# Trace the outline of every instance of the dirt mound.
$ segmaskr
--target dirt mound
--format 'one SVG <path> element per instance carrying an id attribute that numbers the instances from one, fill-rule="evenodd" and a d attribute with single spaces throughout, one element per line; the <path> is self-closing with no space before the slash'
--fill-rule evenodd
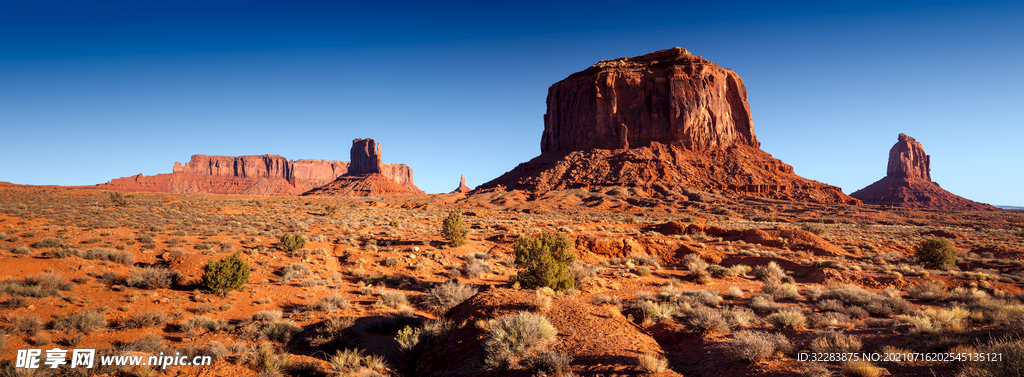
<path id="1" fill-rule="evenodd" d="M 572 368 L 575 373 L 581 375 L 637 375 L 643 372 L 636 363 L 637 357 L 645 353 L 662 353 L 661 347 L 650 335 L 620 315 L 615 315 L 605 306 L 591 305 L 589 300 L 576 296 L 555 296 L 551 308 L 543 313 L 555 327 L 559 334 L 556 341 L 548 345 L 548 349 L 566 353 L 573 357 Z M 505 289 L 493 289 L 480 293 L 449 312 L 448 317 L 457 323 L 464 321 L 468 324 L 453 330 L 447 341 L 428 350 L 418 361 L 414 375 L 421 376 L 532 376 L 532 372 L 521 368 L 508 371 L 487 368 L 482 365 L 485 356 L 484 345 L 488 333 L 474 325 L 478 320 L 489 320 L 508 314 L 534 310 L 531 304 L 535 298 L 535 292 Z M 666 376 L 679 376 L 670 371 L 659 375 Z"/>

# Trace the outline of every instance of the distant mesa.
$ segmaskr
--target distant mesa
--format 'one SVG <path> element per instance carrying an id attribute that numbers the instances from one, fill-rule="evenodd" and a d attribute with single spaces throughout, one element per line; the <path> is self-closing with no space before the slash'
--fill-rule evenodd
<path id="1" fill-rule="evenodd" d="M 930 156 L 925 153 L 923 146 L 912 137 L 901 133 L 896 144 L 890 149 L 886 177 L 850 195 L 869 204 L 916 208 L 979 211 L 999 210 L 996 206 L 975 202 L 953 194 L 941 188 L 938 183 L 931 181 L 930 170 Z"/>
<path id="2" fill-rule="evenodd" d="M 354 139 L 351 150 L 351 163 L 349 171 L 327 184 L 310 190 L 302 195 L 351 196 L 369 196 L 390 195 L 423 194 L 424 192 L 412 184 L 412 172 L 406 165 L 399 165 L 408 170 L 408 175 L 394 173 L 405 173 L 405 171 L 382 163 L 381 146 L 372 139 Z"/>
<path id="3" fill-rule="evenodd" d="M 473 190 L 467 186 L 466 187 L 465 178 L 463 174 L 461 177 L 460 175 L 460 184 L 458 188 L 451 192 L 452 193 L 467 193 Z"/>
<path id="4" fill-rule="evenodd" d="M 497 178 L 480 186 L 482 190 L 503 186 L 507 188 L 541 193 L 554 190 L 608 186 L 642 187 L 657 195 L 681 195 L 686 190 L 717 192 L 731 196 L 749 195 L 775 199 L 828 203 L 860 204 L 859 200 L 846 196 L 839 188 L 797 176 L 792 167 L 762 151 L 755 135 L 744 83 L 738 74 L 677 47 L 636 57 L 601 61 L 587 69 L 573 74 L 549 88 L 540 155 Z"/>
<path id="5" fill-rule="evenodd" d="M 201 193 L 278 196 L 296 196 L 331 183 L 354 168 L 361 172 L 372 170 L 394 184 L 411 192 L 421 192 L 413 183 L 413 173 L 411 168 L 403 164 L 381 164 L 378 146 L 370 139 L 365 139 L 366 148 L 373 144 L 375 159 L 368 153 L 355 159 L 355 164 L 345 161 L 313 160 L 306 159 L 290 160 L 278 155 L 226 156 L 193 155 L 187 164 L 175 163 L 171 174 L 160 174 L 152 176 L 139 175 L 114 179 L 106 183 L 82 188 L 120 191 L 180 193 Z"/>

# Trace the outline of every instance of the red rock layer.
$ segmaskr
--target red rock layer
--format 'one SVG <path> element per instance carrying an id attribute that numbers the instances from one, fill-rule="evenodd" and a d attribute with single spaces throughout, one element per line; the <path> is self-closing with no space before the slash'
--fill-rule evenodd
<path id="1" fill-rule="evenodd" d="M 858 200 L 843 194 L 839 188 L 796 176 L 791 167 L 760 150 L 754 131 L 743 80 L 736 74 L 678 47 L 637 57 L 602 61 L 555 84 L 549 89 L 540 156 L 481 186 L 485 189 L 502 185 L 507 188 L 541 192 L 555 190 L 604 186 L 646 187 L 651 194 L 676 195 L 688 188 L 719 192 L 728 196 L 750 195 L 769 198 L 828 203 L 860 204 Z"/>
<path id="2" fill-rule="evenodd" d="M 485 189 L 501 185 L 507 188 L 542 193 L 547 191 L 608 186 L 619 186 L 648 188 L 648 194 L 655 196 L 683 195 L 678 189 L 682 187 L 735 196 L 747 195 L 777 199 L 823 203 L 860 204 L 859 200 L 844 195 L 839 188 L 797 176 L 791 167 L 757 148 L 746 146 L 735 146 L 721 150 L 695 151 L 676 146 L 653 142 L 650 146 L 625 150 L 596 149 L 558 154 L 544 154 L 479 187 Z"/>
<path id="3" fill-rule="evenodd" d="M 466 193 L 472 191 L 472 189 L 465 185 L 465 178 L 464 176 L 460 176 L 460 185 L 458 188 L 451 192 L 452 193 Z"/>
<path id="4" fill-rule="evenodd" d="M 344 161 L 316 160 L 305 159 L 290 161 L 283 157 L 275 155 L 241 156 L 221 156 L 193 155 L 187 164 L 175 163 L 171 174 L 160 174 L 152 176 L 139 175 L 114 179 L 106 183 L 84 188 L 119 191 L 232 194 L 284 196 L 299 195 L 310 190 L 330 183 L 348 172 L 351 163 Z M 412 169 L 405 164 L 379 164 L 379 171 L 388 178 L 414 192 L 422 192 L 414 185 Z"/>
<path id="5" fill-rule="evenodd" d="M 551 86 L 547 98 L 547 111 L 541 145 L 542 152 L 582 150 L 591 148 L 618 149 L 648 146 L 652 142 L 680 145 L 688 149 L 700 150 L 741 145 L 760 147 L 755 136 L 744 83 L 736 73 L 718 66 L 679 47 L 636 57 L 602 61 Z"/>
<path id="6" fill-rule="evenodd" d="M 975 202 L 948 192 L 930 179 L 930 156 L 925 153 L 923 146 L 912 137 L 901 133 L 896 144 L 890 150 L 886 177 L 850 195 L 868 204 L 883 205 L 914 208 L 978 211 L 988 211 L 999 210 L 998 208 L 987 204 Z"/>

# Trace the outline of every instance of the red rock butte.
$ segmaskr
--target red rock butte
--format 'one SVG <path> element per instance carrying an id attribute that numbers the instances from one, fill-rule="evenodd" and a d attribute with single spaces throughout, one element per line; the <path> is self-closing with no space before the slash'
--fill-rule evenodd
<path id="1" fill-rule="evenodd" d="M 594 148 L 619 149 L 648 146 L 653 142 L 676 144 L 688 149 L 703 150 L 740 145 L 760 147 L 754 133 L 744 82 L 736 73 L 718 66 L 681 48 L 677 47 L 636 57 L 602 61 L 551 86 L 548 92 L 545 125 L 541 143 L 541 152 L 582 150 Z"/>
<path id="2" fill-rule="evenodd" d="M 998 208 L 987 204 L 975 202 L 951 193 L 941 188 L 938 183 L 931 181 L 930 168 L 930 156 L 925 153 L 923 146 L 912 137 L 901 133 L 896 144 L 890 149 L 886 177 L 850 195 L 869 204 L 917 208 L 977 211 L 990 211 L 999 210 Z"/>
<path id="3" fill-rule="evenodd" d="M 761 150 L 755 135 L 744 83 L 736 73 L 678 47 L 635 57 L 601 61 L 587 69 L 573 74 L 549 88 L 540 156 L 479 187 L 483 190 L 500 186 L 533 192 L 601 186 L 626 186 L 651 188 L 652 195 L 668 196 L 695 189 L 733 196 L 749 195 L 777 199 L 830 203 L 859 204 L 859 200 L 846 196 L 839 188 L 797 176 L 791 167 Z"/>
<path id="4" fill-rule="evenodd" d="M 388 175 L 396 173 L 386 164 L 382 163 L 381 145 L 372 139 L 354 139 L 350 152 L 351 160 L 349 171 L 328 183 L 307 191 L 302 195 L 341 196 L 369 196 L 415 194 L 425 193 L 412 184 L 412 175 L 411 168 L 408 172 L 408 179 L 402 176 Z"/>
<path id="5" fill-rule="evenodd" d="M 450 193 L 467 193 L 472 191 L 472 189 L 467 186 L 466 187 L 465 178 L 463 174 L 461 177 L 460 175 L 460 184 L 458 188 L 457 188 L 453 191 Z"/>
<path id="6" fill-rule="evenodd" d="M 367 162 L 364 158 L 370 158 L 369 154 L 354 159 L 356 164 L 344 161 L 314 160 L 305 159 L 289 160 L 279 155 L 225 156 L 193 155 L 185 165 L 175 162 L 171 174 L 160 174 L 152 176 L 139 175 L 114 179 L 107 183 L 83 188 L 119 191 L 180 193 L 201 193 L 284 196 L 298 195 L 331 183 L 354 168 L 360 171 L 371 169 L 395 185 L 409 191 L 422 192 L 414 185 L 412 169 L 405 164 L 383 164 L 379 158 L 379 149 L 372 139 L 356 139 L 360 146 L 374 145 L 376 161 Z"/>

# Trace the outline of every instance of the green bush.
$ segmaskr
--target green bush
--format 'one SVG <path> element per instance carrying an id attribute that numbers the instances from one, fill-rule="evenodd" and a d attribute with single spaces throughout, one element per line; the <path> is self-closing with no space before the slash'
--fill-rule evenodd
<path id="1" fill-rule="evenodd" d="M 302 235 L 285 234 L 280 238 L 278 247 L 285 251 L 291 252 L 302 248 L 306 245 L 306 240 Z"/>
<path id="2" fill-rule="evenodd" d="M 447 240 L 450 246 L 457 247 L 465 244 L 466 234 L 469 232 L 465 225 L 462 217 L 461 208 L 456 210 L 451 211 L 447 217 L 443 220 L 442 231 L 442 237 Z"/>
<path id="3" fill-rule="evenodd" d="M 109 197 L 111 202 L 114 206 L 121 207 L 127 206 L 129 203 L 129 199 L 132 197 L 119 192 L 110 192 Z"/>
<path id="4" fill-rule="evenodd" d="M 516 241 L 514 246 L 515 262 L 523 271 L 519 274 L 519 282 L 524 288 L 531 289 L 542 287 L 549 287 L 556 290 L 564 290 L 574 288 L 575 282 L 570 270 L 570 266 L 576 259 L 572 243 L 563 235 L 558 235 L 543 233 L 537 238 L 521 236 Z"/>
<path id="5" fill-rule="evenodd" d="M 954 265 L 957 260 L 957 252 L 953 247 L 952 242 L 946 239 L 939 239 L 924 240 L 922 243 L 915 248 L 916 256 L 919 263 L 928 268 L 938 268 L 943 265 Z"/>
<path id="6" fill-rule="evenodd" d="M 422 331 L 420 328 L 414 328 L 407 326 L 400 330 L 395 338 L 395 340 L 399 343 L 401 350 L 406 351 L 413 349 L 419 342 Z"/>
<path id="7" fill-rule="evenodd" d="M 234 290 L 240 290 L 248 281 L 251 270 L 247 263 L 242 260 L 237 252 L 219 261 L 211 261 L 206 265 L 203 277 L 203 289 L 208 293 L 220 292 Z"/>

